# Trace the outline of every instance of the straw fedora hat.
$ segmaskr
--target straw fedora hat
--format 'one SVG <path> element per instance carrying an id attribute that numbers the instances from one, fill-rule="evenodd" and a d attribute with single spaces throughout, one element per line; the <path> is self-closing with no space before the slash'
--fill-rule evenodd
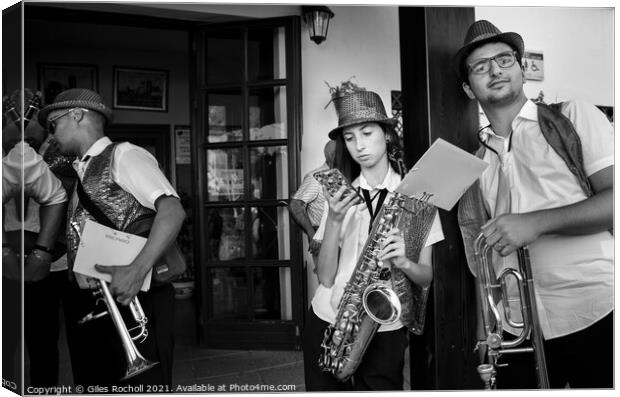
<path id="1" fill-rule="evenodd" d="M 517 52 L 519 60 L 523 57 L 524 49 L 524 43 L 522 38 L 519 34 L 512 32 L 501 32 L 497 27 L 487 20 L 480 20 L 473 23 L 468 30 L 462 47 L 457 52 L 454 58 L 454 65 L 457 74 L 461 80 L 466 81 L 468 74 L 464 64 L 464 61 L 474 49 L 486 43 L 493 42 L 504 42 L 513 48 Z"/>
<path id="2" fill-rule="evenodd" d="M 344 94 L 337 93 L 331 97 L 338 117 L 338 126 L 328 133 L 330 139 L 335 139 L 340 132 L 344 127 L 367 122 L 374 122 L 386 125 L 392 127 L 396 126 L 397 120 L 392 117 L 387 116 L 383 103 L 379 95 L 374 92 L 360 89 Z"/>
<path id="3" fill-rule="evenodd" d="M 101 96 L 96 92 L 88 89 L 78 88 L 73 88 L 60 92 L 55 98 L 53 103 L 40 110 L 38 117 L 39 123 L 43 126 L 47 126 L 47 119 L 50 112 L 59 109 L 83 108 L 98 112 L 105 117 L 107 124 L 111 123 L 113 114 L 112 110 L 105 105 Z"/>

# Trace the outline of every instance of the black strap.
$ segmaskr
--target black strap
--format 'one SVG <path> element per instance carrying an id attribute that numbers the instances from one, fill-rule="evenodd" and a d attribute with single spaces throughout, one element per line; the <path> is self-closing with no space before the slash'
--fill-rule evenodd
<path id="1" fill-rule="evenodd" d="M 372 229 L 372 225 L 384 202 L 388 192 L 386 188 L 379 190 L 371 199 L 369 191 L 365 189 L 361 189 L 365 202 L 370 214 L 369 231 Z M 379 196 L 378 203 L 373 213 L 372 203 L 377 196 Z"/>
<path id="2" fill-rule="evenodd" d="M 90 198 L 84 190 L 81 182 L 78 177 L 76 189 L 80 203 L 95 219 L 99 223 L 103 225 L 111 228 L 117 230 L 116 226 L 97 206 Z"/>

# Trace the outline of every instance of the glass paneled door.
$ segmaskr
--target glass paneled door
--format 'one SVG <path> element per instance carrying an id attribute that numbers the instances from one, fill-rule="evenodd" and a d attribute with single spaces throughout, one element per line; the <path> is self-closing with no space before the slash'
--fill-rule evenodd
<path id="1" fill-rule="evenodd" d="M 304 293 L 299 234 L 293 225 L 287 209 L 291 188 L 297 186 L 298 170 L 297 150 L 300 138 L 300 95 L 299 18 L 291 17 L 230 24 L 209 25 L 195 35 L 196 47 L 197 81 L 195 123 L 197 127 L 193 140 L 198 161 L 197 170 L 199 228 L 196 237 L 199 247 L 201 344 L 205 346 L 232 349 L 299 349 Z"/>

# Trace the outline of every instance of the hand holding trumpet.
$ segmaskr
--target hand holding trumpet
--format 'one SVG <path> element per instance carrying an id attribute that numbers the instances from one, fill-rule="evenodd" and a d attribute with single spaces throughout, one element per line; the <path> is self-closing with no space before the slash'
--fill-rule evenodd
<path id="1" fill-rule="evenodd" d="M 538 228 L 538 222 L 533 213 L 525 213 L 523 214 L 507 214 L 501 215 L 492 219 L 482 226 L 482 232 L 486 239 L 486 244 L 494 249 L 502 256 L 506 256 L 520 248 L 536 240 L 540 235 Z"/>

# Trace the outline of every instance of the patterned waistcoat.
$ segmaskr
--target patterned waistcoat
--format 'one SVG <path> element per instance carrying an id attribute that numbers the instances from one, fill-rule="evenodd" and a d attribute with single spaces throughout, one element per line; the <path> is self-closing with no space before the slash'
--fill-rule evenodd
<path id="1" fill-rule="evenodd" d="M 99 155 L 92 157 L 82 179 L 82 184 L 85 192 L 91 200 L 109 219 L 115 226 L 117 230 L 123 231 L 138 218 L 156 214 L 152 210 L 141 205 L 134 196 L 121 188 L 112 178 L 112 165 L 117 142 L 107 146 Z M 74 225 L 79 225 L 80 232 L 86 219 L 95 220 L 93 216 L 86 211 L 78 200 L 74 208 L 68 212 L 67 230 L 68 256 L 69 267 L 72 268 L 79 243 L 79 236 Z M 122 172 L 133 172 L 131 167 L 119 171 Z"/>

